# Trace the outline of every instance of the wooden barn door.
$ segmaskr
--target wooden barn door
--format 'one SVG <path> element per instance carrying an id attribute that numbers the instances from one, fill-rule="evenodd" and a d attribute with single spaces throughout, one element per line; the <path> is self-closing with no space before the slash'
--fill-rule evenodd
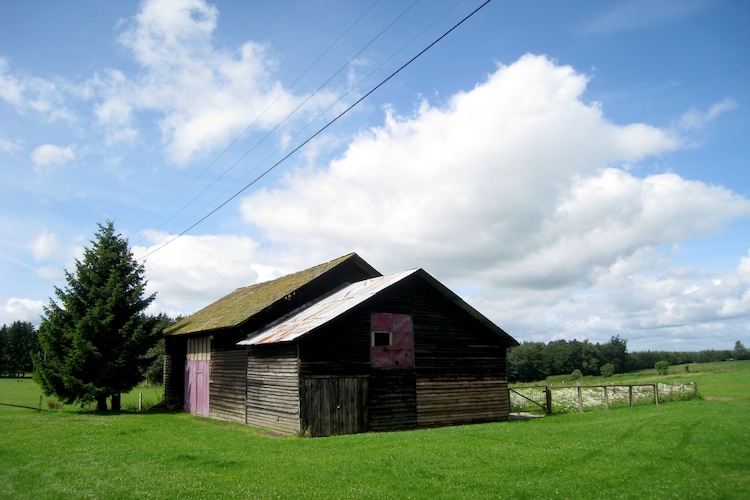
<path id="1" fill-rule="evenodd" d="M 327 436 L 360 433 L 368 431 L 367 407 L 368 387 L 368 377 L 359 377 L 305 377 L 302 382 L 302 422 L 303 430 L 313 436 Z"/>
<path id="2" fill-rule="evenodd" d="M 210 347 L 210 337 L 192 338 L 187 340 L 187 352 L 185 366 L 185 410 L 192 414 L 205 417 L 209 417 Z"/>

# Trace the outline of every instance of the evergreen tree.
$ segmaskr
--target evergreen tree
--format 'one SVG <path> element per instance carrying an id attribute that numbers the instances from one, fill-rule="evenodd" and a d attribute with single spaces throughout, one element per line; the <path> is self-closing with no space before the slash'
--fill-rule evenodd
<path id="1" fill-rule="evenodd" d="M 25 373 L 29 373 L 33 371 L 32 354 L 39 350 L 39 346 L 37 338 L 37 333 L 32 323 L 20 321 L 14 321 L 10 326 L 4 325 L 0 331 L 0 374 L 6 374 L 9 376 L 24 376 Z"/>
<path id="2" fill-rule="evenodd" d="M 67 286 L 63 289 L 54 287 L 59 304 L 51 298 L 38 332 L 39 341 L 43 351 L 36 361 L 37 367 L 35 377 L 45 392 L 67 403 L 96 401 L 98 410 L 107 411 L 107 398 L 111 397 L 113 410 L 120 410 L 120 393 L 129 391 L 143 379 L 143 370 L 152 362 L 145 354 L 160 339 L 160 329 L 154 327 L 154 319 L 143 315 L 144 311 L 154 299 L 156 294 L 145 296 L 144 268 L 133 257 L 126 239 L 115 233 L 113 221 L 100 224 L 91 247 L 84 250 L 83 261 L 75 261 L 75 274 L 65 271 Z"/>

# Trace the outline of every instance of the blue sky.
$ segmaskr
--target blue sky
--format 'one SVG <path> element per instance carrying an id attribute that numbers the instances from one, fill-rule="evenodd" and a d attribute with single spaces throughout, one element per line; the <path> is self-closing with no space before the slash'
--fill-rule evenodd
<path id="1" fill-rule="evenodd" d="M 287 159 L 282 159 L 483 2 L 354 2 L 330 0 L 263 2 L 163 0 L 139 2 L 4 2 L 0 12 L 0 322 L 38 321 L 45 305 L 103 221 L 111 218 L 145 264 L 150 291 L 158 293 L 152 312 L 191 313 L 238 287 L 270 279 L 355 251 L 384 274 L 422 266 L 519 340 L 587 339 L 603 343 L 616 334 L 628 340 L 630 350 L 731 349 L 737 339 L 750 345 L 750 113 L 750 3 L 718 0 L 648 1 L 508 2 L 494 0 Z"/>

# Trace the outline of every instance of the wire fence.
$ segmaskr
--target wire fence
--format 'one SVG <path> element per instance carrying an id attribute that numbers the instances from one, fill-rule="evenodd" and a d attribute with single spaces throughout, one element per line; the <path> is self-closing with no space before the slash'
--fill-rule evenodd
<path id="1" fill-rule="evenodd" d="M 582 412 L 595 409 L 610 409 L 618 407 L 646 404 L 659 404 L 666 401 L 686 400 L 698 397 L 698 387 L 696 382 L 683 383 L 675 382 L 671 384 L 659 383 L 643 384 L 554 386 L 518 386 L 510 388 L 511 413 L 543 413 L 549 415 L 556 413 Z"/>

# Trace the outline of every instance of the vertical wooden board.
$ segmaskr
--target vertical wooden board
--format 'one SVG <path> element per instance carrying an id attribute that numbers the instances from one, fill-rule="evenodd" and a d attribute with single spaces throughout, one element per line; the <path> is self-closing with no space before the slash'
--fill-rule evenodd
<path id="1" fill-rule="evenodd" d="M 185 410 L 191 414 L 208 417 L 209 411 L 209 361 L 205 360 L 186 360 L 185 375 Z"/>
<path id="2" fill-rule="evenodd" d="M 302 424 L 305 430 L 313 436 L 324 436 L 359 433 L 367 431 L 367 404 L 368 382 L 367 377 L 305 377 L 302 381 L 301 388 Z"/>

